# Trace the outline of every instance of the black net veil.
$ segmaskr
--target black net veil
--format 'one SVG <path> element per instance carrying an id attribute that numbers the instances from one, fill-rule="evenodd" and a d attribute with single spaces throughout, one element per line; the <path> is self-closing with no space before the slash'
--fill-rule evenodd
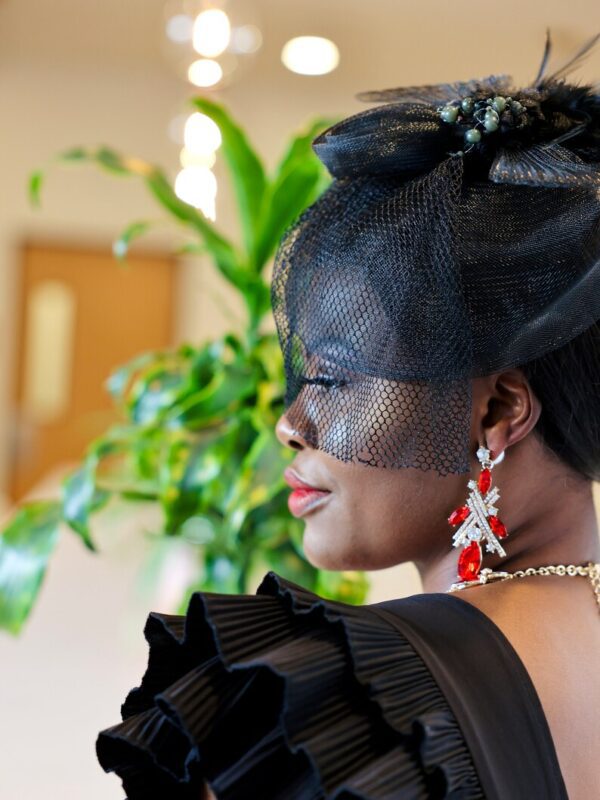
<path id="1" fill-rule="evenodd" d="M 366 100 L 384 100 L 384 104 L 338 123 L 316 139 L 313 147 L 334 178 L 329 187 L 286 233 L 276 255 L 272 287 L 272 304 L 286 372 L 285 408 L 290 424 L 314 447 L 344 461 L 379 467 L 433 469 L 441 475 L 469 472 L 472 378 L 524 364 L 562 345 L 600 319 L 600 101 L 597 87 L 567 84 L 561 76 L 584 56 L 600 37 L 595 36 L 561 68 L 545 77 L 551 43 L 548 33 L 542 65 L 532 86 L 514 90 L 509 76 L 496 76 L 460 83 L 395 89 L 366 94 Z"/>

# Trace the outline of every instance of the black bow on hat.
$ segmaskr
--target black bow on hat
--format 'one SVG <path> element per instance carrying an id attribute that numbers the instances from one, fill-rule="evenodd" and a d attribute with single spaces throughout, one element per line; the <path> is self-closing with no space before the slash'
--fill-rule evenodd
<path id="1" fill-rule="evenodd" d="M 575 67 L 600 39 L 597 33 L 559 68 L 549 75 L 545 74 L 551 50 L 550 33 L 548 29 L 543 57 L 537 76 L 528 87 L 514 89 L 511 76 L 503 74 L 454 83 L 404 87 L 360 93 L 358 98 L 369 101 L 382 101 L 386 104 L 355 115 L 333 126 L 319 136 L 313 144 L 315 152 L 335 178 L 369 175 L 392 175 L 407 179 L 429 171 L 447 157 L 464 157 L 484 165 L 485 173 L 492 182 L 544 187 L 583 188 L 600 188 L 600 85 L 569 85 L 563 77 Z"/>

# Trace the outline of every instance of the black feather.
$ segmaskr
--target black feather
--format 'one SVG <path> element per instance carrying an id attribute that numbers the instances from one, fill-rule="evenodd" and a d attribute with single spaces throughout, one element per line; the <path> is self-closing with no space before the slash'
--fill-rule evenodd
<path id="1" fill-rule="evenodd" d="M 507 93 L 512 85 L 512 76 L 504 74 L 498 74 L 468 81 L 418 86 L 398 87 L 388 89 L 359 92 L 356 96 L 357 99 L 368 102 L 404 102 L 413 103 L 417 102 L 431 104 L 448 102 L 481 91 L 483 87 L 498 94 Z"/>
<path id="2" fill-rule="evenodd" d="M 533 82 L 534 87 L 535 85 L 536 87 L 541 80 L 544 74 L 549 58 L 551 50 L 551 43 L 550 30 L 551 29 L 547 28 L 546 33 L 546 39 L 544 51 L 542 59 L 537 75 Z"/>
<path id="3" fill-rule="evenodd" d="M 545 79 L 547 81 L 554 81 L 570 72 L 574 70 L 589 53 L 596 44 L 600 38 L 600 32 L 592 37 L 581 47 L 579 51 L 569 58 L 562 66 L 558 68 Z"/>

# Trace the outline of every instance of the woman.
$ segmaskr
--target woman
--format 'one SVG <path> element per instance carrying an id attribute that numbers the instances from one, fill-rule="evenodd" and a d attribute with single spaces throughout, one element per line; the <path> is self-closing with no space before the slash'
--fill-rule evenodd
<path id="1" fill-rule="evenodd" d="M 414 560 L 423 581 L 423 594 L 360 607 L 327 600 L 269 571 L 254 595 L 194 594 L 186 617 L 151 614 L 145 630 L 151 650 L 147 673 L 122 707 L 123 722 L 100 733 L 96 748 L 102 766 L 119 774 L 129 798 L 299 798 L 533 798 L 582 800 L 600 796 L 599 756 L 600 550 L 591 484 L 600 477 L 600 95 L 560 79 L 600 37 L 596 36 L 562 68 L 548 75 L 549 36 L 541 68 L 531 86 L 515 91 L 506 76 L 435 86 L 401 88 L 367 96 L 386 103 L 338 124 L 317 139 L 314 147 L 335 180 L 285 237 L 275 261 L 273 307 L 286 367 L 286 411 L 277 424 L 278 439 L 297 453 L 285 476 L 291 487 L 290 511 L 305 520 L 304 551 L 312 564 L 330 570 L 379 569 Z"/>

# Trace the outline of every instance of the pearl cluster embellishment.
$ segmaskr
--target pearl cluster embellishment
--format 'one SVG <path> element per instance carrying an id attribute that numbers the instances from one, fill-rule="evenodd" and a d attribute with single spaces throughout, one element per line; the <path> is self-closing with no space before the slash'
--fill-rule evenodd
<path id="1" fill-rule="evenodd" d="M 527 109 L 517 100 L 510 97 L 496 96 L 477 100 L 472 96 L 468 96 L 456 101 L 452 101 L 436 108 L 443 122 L 451 124 L 466 123 L 470 125 L 464 133 L 464 140 L 467 147 L 464 152 L 468 152 L 481 141 L 483 136 L 498 131 L 501 122 L 511 127 L 522 127 L 526 122 Z"/>

